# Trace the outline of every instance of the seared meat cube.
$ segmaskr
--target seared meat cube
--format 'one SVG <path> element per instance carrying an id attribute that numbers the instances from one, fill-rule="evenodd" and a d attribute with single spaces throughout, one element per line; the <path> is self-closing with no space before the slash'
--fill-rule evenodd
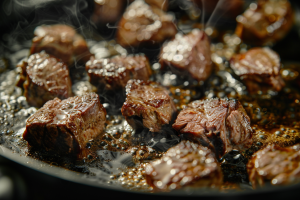
<path id="1" fill-rule="evenodd" d="M 269 48 L 253 48 L 246 52 L 242 54 L 238 54 L 232 57 L 231 61 L 231 67 L 238 76 L 240 76 L 243 81 L 246 85 L 249 92 L 254 93 L 260 91 L 264 91 L 270 89 L 274 90 L 279 91 L 283 88 L 285 84 L 283 80 L 280 75 L 280 59 L 278 54 Z"/>
<path id="2" fill-rule="evenodd" d="M 146 179 L 148 184 L 152 186 L 156 190 L 171 190 L 180 188 L 187 185 L 191 186 L 202 187 L 219 187 L 223 181 L 223 177 L 220 165 L 218 163 L 213 152 L 209 148 L 187 141 L 183 141 L 174 147 L 170 148 L 161 159 L 153 161 L 146 165 L 145 174 Z"/>
<path id="3" fill-rule="evenodd" d="M 100 23 L 102 24 L 113 23 L 113 24 L 121 17 L 123 9 L 125 5 L 123 5 L 127 2 L 123 0 L 108 0 L 110 1 L 102 0 L 94 0 L 94 10 L 93 14 L 91 18 L 92 21 L 97 24 Z"/>
<path id="4" fill-rule="evenodd" d="M 44 50 L 47 53 L 52 55 L 63 60 L 66 64 L 73 64 L 73 58 L 75 55 L 76 61 L 85 62 L 90 58 L 91 54 L 84 39 L 81 35 L 77 34 L 75 30 L 71 27 L 66 25 L 59 24 L 57 25 L 43 25 L 36 28 L 34 32 L 35 36 L 32 41 L 32 46 L 30 52 L 31 54 L 38 53 Z"/>
<path id="5" fill-rule="evenodd" d="M 102 59 L 96 60 L 93 56 L 86 64 L 86 70 L 90 78 L 90 82 L 94 85 L 97 86 L 99 91 L 109 90 L 113 90 L 125 88 L 126 84 L 128 80 L 133 79 L 148 80 L 151 74 L 151 70 L 149 62 L 147 58 L 143 55 L 130 55 L 128 56 L 116 56 L 110 59 L 106 58 L 107 59 Z"/>
<path id="6" fill-rule="evenodd" d="M 182 35 L 181 33 L 176 34 L 175 39 L 165 44 L 162 49 L 160 56 L 160 62 L 163 66 L 166 65 L 170 66 L 172 70 L 176 73 L 184 74 L 195 79 L 199 81 L 206 80 L 210 74 L 212 70 L 211 54 L 210 49 L 210 43 L 208 37 L 205 33 L 206 32 L 195 29 L 192 32 L 186 35 Z"/>
<path id="7" fill-rule="evenodd" d="M 247 165 L 247 170 L 249 175 L 249 179 L 252 184 L 252 188 L 256 188 L 270 182 L 273 185 L 282 185 L 292 183 L 300 180 L 300 144 L 291 147 L 283 148 L 274 145 L 270 145 L 263 149 L 255 153 Z"/>
<path id="8" fill-rule="evenodd" d="M 220 99 L 210 99 L 208 100 L 200 100 L 192 102 L 180 112 L 175 122 L 172 127 L 179 132 L 189 137 L 194 140 L 200 141 L 202 145 L 215 149 L 217 155 L 220 157 L 234 149 L 240 150 L 244 150 L 250 147 L 252 143 L 252 130 L 250 124 L 250 120 L 240 102 L 236 100 Z"/>
<path id="9" fill-rule="evenodd" d="M 26 75 L 26 80 L 23 85 L 24 87 L 24 96 L 26 97 L 28 104 L 32 106 L 39 107 L 43 106 L 48 100 L 51 100 L 56 97 L 63 99 L 65 99 L 72 96 L 71 81 L 69 74 L 69 70 L 67 65 L 54 57 L 53 57 L 43 52 L 37 53 L 30 56 L 27 61 L 24 61 L 18 66 L 22 68 L 23 72 L 22 74 Z M 23 79 L 18 82 L 25 81 Z"/>
<path id="10" fill-rule="evenodd" d="M 284 37 L 288 32 L 291 28 L 293 24 L 293 19 L 294 15 L 290 4 L 288 0 L 258 0 L 258 3 L 251 3 L 249 8 L 241 15 L 237 17 L 238 25 L 236 29 L 236 33 L 240 38 L 246 42 L 253 43 L 257 45 L 263 45 L 276 42 Z"/>
<path id="11" fill-rule="evenodd" d="M 29 145 L 33 147 L 45 149 L 46 151 L 55 152 L 61 155 L 77 156 L 78 160 L 87 156 L 86 143 L 97 136 L 102 133 L 106 119 L 106 111 L 100 102 L 98 95 L 94 93 L 90 93 L 82 96 L 71 97 L 65 100 L 61 100 L 57 98 L 49 101 L 26 121 L 26 129 L 22 137 L 27 141 Z"/>
<path id="12" fill-rule="evenodd" d="M 136 80 L 128 80 L 126 87 L 126 100 L 122 107 L 122 114 L 130 125 L 135 129 L 142 127 L 146 127 L 152 132 L 159 132 L 163 125 L 168 124 L 172 121 L 173 114 L 175 114 L 177 110 L 174 103 L 167 90 L 153 82 L 148 81 Z"/>
<path id="13" fill-rule="evenodd" d="M 167 39 L 173 37 L 177 32 L 176 27 L 173 22 L 173 16 L 165 13 L 165 12 L 155 6 L 151 7 L 143 1 L 139 0 L 136 0 L 128 6 L 122 18 L 119 23 L 118 27 L 117 36 L 117 41 L 121 46 L 126 47 L 138 47 L 141 45 L 156 45 L 161 43 Z"/>

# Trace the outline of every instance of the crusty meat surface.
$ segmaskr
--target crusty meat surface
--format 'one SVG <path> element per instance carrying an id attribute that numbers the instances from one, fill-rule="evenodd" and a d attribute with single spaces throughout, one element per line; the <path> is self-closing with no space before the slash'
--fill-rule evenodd
<path id="1" fill-rule="evenodd" d="M 27 119 L 26 124 L 26 129 L 22 137 L 27 141 L 30 146 L 43 149 L 47 151 L 55 152 L 61 155 L 68 155 L 75 156 L 79 159 L 86 157 L 87 152 L 85 148 L 87 142 L 102 133 L 105 125 L 106 117 L 106 111 L 100 102 L 98 95 L 94 93 L 90 93 L 85 95 L 73 97 L 63 100 L 56 98 L 47 102 L 47 103 L 34 114 Z"/>
<path id="2" fill-rule="evenodd" d="M 249 179 L 254 189 L 261 186 L 265 185 L 266 183 L 270 183 L 273 185 L 283 185 L 292 183 L 300 180 L 300 145 L 298 144 L 291 147 L 282 148 L 275 145 L 269 145 L 263 149 L 256 152 L 248 162 L 247 166 L 247 170 L 249 175 Z"/>
<path id="3" fill-rule="evenodd" d="M 231 63 L 231 67 L 238 76 L 240 76 L 243 81 L 246 85 L 249 92 L 251 93 L 255 93 L 259 91 L 271 89 L 276 91 L 280 91 L 285 85 L 285 84 L 280 74 L 280 59 L 278 54 L 269 48 L 265 47 L 266 48 L 262 48 L 256 47 L 258 48 L 253 48 L 249 50 L 245 53 L 239 54 L 233 56 L 230 62 Z"/>
<path id="4" fill-rule="evenodd" d="M 71 26 L 60 24 L 56 25 L 44 25 L 36 27 L 34 32 L 35 36 L 32 41 L 32 46 L 30 52 L 31 54 L 38 53 L 44 50 L 47 53 L 53 55 L 53 56 L 61 59 L 67 64 L 73 64 L 73 57 L 77 58 L 74 60 L 85 63 L 91 56 L 86 42 L 82 36 L 76 33 L 76 31 Z"/>
<path id="5" fill-rule="evenodd" d="M 39 107 L 43 106 L 47 101 L 57 97 L 61 99 L 65 99 L 72 96 L 72 88 L 71 80 L 69 74 L 69 70 L 67 65 L 56 58 L 44 52 L 40 52 L 42 53 L 37 53 L 30 56 L 27 61 L 23 61 L 19 66 L 23 71 L 24 77 L 21 82 L 25 81 L 23 85 L 24 87 L 24 96 L 26 97 L 28 104 L 32 106 Z"/>
<path id="6" fill-rule="evenodd" d="M 263 45 L 276 42 L 284 37 L 288 33 L 292 26 L 294 22 L 294 15 L 289 1 L 277 0 L 258 0 L 257 3 L 250 4 L 249 8 L 241 15 L 237 17 L 238 24 L 236 29 L 236 33 L 243 41 L 254 44 L 259 45 Z"/>
<path id="7" fill-rule="evenodd" d="M 131 80 L 127 81 L 126 90 L 126 100 L 121 109 L 122 114 L 130 125 L 135 129 L 140 128 L 140 126 L 148 128 L 152 132 L 159 132 L 163 125 L 171 123 L 173 115 L 177 112 L 173 99 L 169 96 L 169 92 L 164 88 L 160 86 L 153 82 L 148 81 L 136 80 Z"/>
<path id="8" fill-rule="evenodd" d="M 176 34 L 175 38 L 171 41 L 165 44 L 162 48 L 160 55 L 160 62 L 163 66 L 165 65 L 170 66 L 172 70 L 180 74 L 184 74 L 197 80 L 200 81 L 206 80 L 211 73 L 212 67 L 210 45 L 209 39 L 205 32 L 198 29 L 195 29 L 185 36 L 181 33 Z"/>
<path id="9" fill-rule="evenodd" d="M 245 150 L 251 146 L 252 142 L 252 130 L 250 124 L 250 120 L 240 102 L 236 100 L 221 99 L 200 100 L 192 102 L 180 112 L 175 122 L 172 127 L 180 133 L 186 135 L 192 139 L 196 139 L 203 145 L 215 149 L 217 155 L 220 157 L 227 153 L 233 149 L 241 150 Z"/>
<path id="10" fill-rule="evenodd" d="M 185 186 L 206 187 L 219 187 L 223 182 L 223 176 L 220 165 L 218 163 L 214 153 L 208 148 L 189 141 L 182 141 L 182 142 L 168 150 L 161 159 L 152 161 L 146 166 L 145 171 L 145 176 L 148 184 L 152 186 L 156 191 L 165 191 L 177 189 Z"/>
<path id="11" fill-rule="evenodd" d="M 129 5 L 119 23 L 117 32 L 116 37 L 118 43 L 125 48 L 130 47 L 138 47 L 141 45 L 155 45 L 160 44 L 167 39 L 174 37 L 177 32 L 176 26 L 173 22 L 173 16 L 166 13 L 159 8 L 155 6 L 151 6 L 144 2 L 140 0 L 136 0 Z"/>
<path id="12" fill-rule="evenodd" d="M 97 87 L 99 91 L 109 90 L 124 89 L 128 80 L 133 79 L 148 80 L 151 74 L 151 70 L 149 62 L 147 57 L 141 54 L 141 55 L 116 56 L 110 59 L 109 58 L 103 59 L 95 59 L 93 56 L 86 64 L 86 70 L 90 78 L 90 82 Z"/>

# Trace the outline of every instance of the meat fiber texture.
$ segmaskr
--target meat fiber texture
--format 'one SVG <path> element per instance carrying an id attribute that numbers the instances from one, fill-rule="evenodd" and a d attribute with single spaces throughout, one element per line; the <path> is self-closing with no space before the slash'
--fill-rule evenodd
<path id="1" fill-rule="evenodd" d="M 54 25 L 44 25 L 36 27 L 34 34 L 35 36 L 32 41 L 32 46 L 30 52 L 30 54 L 38 53 L 44 50 L 47 53 L 52 55 L 60 59 L 67 64 L 70 65 L 75 61 L 84 63 L 87 62 L 92 54 L 90 53 L 86 42 L 82 36 L 76 33 L 76 31 L 71 27 L 67 25 L 59 24 Z"/>
<path id="2" fill-rule="evenodd" d="M 238 23 L 235 33 L 245 42 L 257 45 L 271 45 L 283 38 L 289 31 L 292 27 L 294 23 L 294 14 L 290 2 L 287 0 L 258 0 L 257 3 L 251 3 L 248 9 L 241 15 L 236 18 Z"/>
<path id="3" fill-rule="evenodd" d="M 174 115 L 177 111 L 173 100 L 169 95 L 169 91 L 161 86 L 154 82 L 138 80 L 129 80 L 126 86 L 126 100 L 122 107 L 122 114 L 130 125 L 135 129 L 142 127 L 147 128 L 152 132 L 159 132 L 162 128 L 163 124 L 164 125 L 170 124 Z"/>
<path id="4" fill-rule="evenodd" d="M 79 160 L 87 156 L 86 143 L 102 133 L 104 129 L 106 118 L 106 111 L 100 102 L 98 95 L 94 93 L 89 93 L 82 96 L 71 97 L 65 100 L 61 100 L 57 98 L 49 101 L 26 121 L 26 129 L 22 137 L 27 141 L 30 146 L 57 153 L 61 155 L 76 156 Z"/>
<path id="5" fill-rule="evenodd" d="M 269 145 L 263 149 L 255 153 L 249 161 L 247 165 L 247 170 L 249 175 L 249 179 L 254 189 L 269 183 L 273 185 L 282 185 L 294 183 L 299 182 L 300 178 L 300 145 L 298 144 L 291 147 L 282 148 L 275 145 Z"/>
<path id="6" fill-rule="evenodd" d="M 72 87 L 68 66 L 56 58 L 45 53 L 46 52 L 42 52 L 31 55 L 28 59 L 23 61 L 18 65 L 22 70 L 21 77 L 18 85 L 24 87 L 24 96 L 26 97 L 28 104 L 32 106 L 39 107 L 43 106 L 47 101 L 51 100 L 56 97 L 63 99 L 73 96 L 71 87 Z"/>
<path id="7" fill-rule="evenodd" d="M 102 92 L 106 90 L 110 90 L 114 91 L 120 89 L 125 89 L 126 83 L 127 85 L 128 80 L 133 79 L 137 79 L 147 81 L 150 77 L 152 73 L 151 70 L 148 58 L 145 55 L 139 54 L 136 55 L 116 56 L 110 59 L 109 58 L 103 59 L 95 59 L 93 56 L 86 64 L 86 70 L 90 78 L 90 82 L 97 87 L 99 92 Z"/>
<path id="8" fill-rule="evenodd" d="M 136 0 L 128 6 L 119 23 L 117 32 L 116 39 L 119 44 L 125 48 L 133 47 L 146 46 L 156 46 L 168 39 L 174 37 L 177 32 L 176 26 L 173 21 L 174 17 L 171 15 L 166 13 L 159 8 L 155 6 L 151 6 L 141 0 Z"/>
<path id="9" fill-rule="evenodd" d="M 238 76 L 240 76 L 243 81 L 246 85 L 249 93 L 256 93 L 259 91 L 264 91 L 269 90 L 280 91 L 285 85 L 285 84 L 280 74 L 280 59 L 278 54 L 269 48 L 265 47 L 266 48 L 262 48 L 256 47 L 258 48 L 253 48 L 242 54 L 238 54 L 233 56 L 230 62 L 231 63 L 231 67 Z"/>
<path id="10" fill-rule="evenodd" d="M 161 159 L 153 161 L 146 165 L 145 172 L 145 176 L 147 183 L 153 187 L 157 191 L 165 191 L 177 189 L 185 186 L 202 187 L 218 188 L 223 182 L 223 176 L 220 165 L 218 163 L 214 153 L 208 148 L 189 141 L 182 141 L 182 142 L 168 150 Z"/>
<path id="11" fill-rule="evenodd" d="M 160 54 L 160 62 L 163 66 L 167 66 L 171 67 L 171 70 L 178 74 L 187 76 L 190 78 L 195 79 L 199 81 L 203 81 L 207 79 L 211 73 L 212 69 L 211 53 L 210 48 L 210 44 L 209 39 L 205 32 L 198 29 L 193 29 L 189 34 L 185 35 L 178 33 L 172 41 L 165 43 Z"/>
<path id="12" fill-rule="evenodd" d="M 203 145 L 214 149 L 218 157 L 220 157 L 234 149 L 243 151 L 250 147 L 252 143 L 252 134 L 253 132 L 250 125 L 250 120 L 240 102 L 236 100 L 220 99 L 214 98 L 216 99 L 200 100 L 192 102 L 185 108 L 181 111 L 172 127 L 180 133 L 186 135 L 192 139 L 199 141 Z"/>

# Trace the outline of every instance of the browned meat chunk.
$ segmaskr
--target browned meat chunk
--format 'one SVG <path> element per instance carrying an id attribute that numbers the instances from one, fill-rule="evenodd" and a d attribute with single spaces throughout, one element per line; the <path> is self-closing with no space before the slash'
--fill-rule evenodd
<path id="1" fill-rule="evenodd" d="M 22 68 L 23 72 L 23 78 L 19 81 L 21 86 L 21 82 L 25 81 L 23 85 L 24 87 L 24 96 L 26 97 L 28 104 L 32 106 L 39 107 L 43 106 L 47 101 L 57 97 L 61 99 L 65 99 L 72 96 L 72 87 L 68 66 L 54 57 L 53 57 L 43 52 L 37 53 L 30 56 L 27 61 L 23 61 L 21 64 L 17 65 Z"/>
<path id="2" fill-rule="evenodd" d="M 252 184 L 253 188 L 256 188 L 270 182 L 273 185 L 282 185 L 292 183 L 300 180 L 300 144 L 294 146 L 285 148 L 278 147 L 274 145 L 270 145 L 263 149 L 255 153 L 247 165 L 247 170 L 249 175 L 249 179 Z"/>
<path id="3" fill-rule="evenodd" d="M 278 54 L 269 48 L 253 48 L 246 52 L 242 54 L 238 54 L 232 57 L 231 61 L 231 67 L 238 76 L 240 76 L 243 81 L 246 85 L 249 92 L 251 93 L 255 93 L 259 91 L 265 91 L 269 89 L 279 91 L 283 88 L 285 84 L 283 80 L 280 75 L 280 59 Z"/>
<path id="4" fill-rule="evenodd" d="M 75 30 L 71 27 L 66 25 L 59 24 L 57 25 L 43 25 L 36 28 L 34 32 L 35 36 L 32 41 L 32 46 L 30 52 L 31 54 L 38 53 L 44 50 L 47 53 L 52 55 L 63 60 L 65 63 L 69 64 L 73 63 L 73 58 L 75 55 L 76 61 L 85 62 L 90 58 L 91 54 L 84 39 L 81 35 L 77 34 Z"/>
<path id="5" fill-rule="evenodd" d="M 288 0 L 258 0 L 258 3 L 251 3 L 248 9 L 244 13 L 243 15 L 237 17 L 238 27 L 237 25 L 236 33 L 240 38 L 246 42 L 258 45 L 262 45 L 275 42 L 283 38 L 288 32 L 291 28 L 293 24 L 293 12 L 290 4 Z"/>
<path id="6" fill-rule="evenodd" d="M 114 23 L 121 17 L 123 9 L 125 5 L 123 4 L 127 3 L 126 1 L 122 0 L 108 0 L 110 1 L 104 0 L 94 0 L 94 12 L 91 18 L 92 21 L 97 24 L 99 23 L 104 24 L 110 23 Z"/>
<path id="7" fill-rule="evenodd" d="M 174 147 L 170 148 L 161 159 L 153 161 L 146 165 L 145 174 L 146 179 L 148 184 L 152 186 L 156 190 L 171 190 L 180 188 L 185 186 L 208 187 L 219 187 L 223 181 L 223 177 L 222 173 L 221 168 L 218 163 L 213 152 L 209 148 L 187 141 L 183 141 Z"/>
<path id="8" fill-rule="evenodd" d="M 186 75 L 195 79 L 199 81 L 206 80 L 210 74 L 212 70 L 211 54 L 210 49 L 210 43 L 208 37 L 205 32 L 195 29 L 192 32 L 186 35 L 179 33 L 176 35 L 175 39 L 165 44 L 162 49 L 160 56 L 160 63 L 163 65 L 167 65 L 171 67 L 175 72 Z"/>
<path id="9" fill-rule="evenodd" d="M 100 102 L 98 95 L 94 93 L 90 93 L 82 96 L 71 97 L 65 100 L 61 100 L 57 98 L 49 101 L 26 121 L 26 129 L 23 135 L 23 138 L 28 141 L 29 146 L 40 148 L 63 155 L 77 156 L 78 159 L 84 158 L 88 152 L 85 148 L 88 141 L 102 133 L 106 118 L 106 111 Z"/>
<path id="10" fill-rule="evenodd" d="M 166 39 L 174 37 L 177 32 L 176 27 L 173 22 L 173 16 L 165 13 L 165 12 L 155 6 L 152 7 L 143 1 L 139 0 L 136 0 L 128 6 L 118 26 L 117 37 L 117 41 L 121 46 L 126 47 L 138 47 L 141 45 L 156 45 L 161 43 L 165 41 Z"/>
<path id="11" fill-rule="evenodd" d="M 122 114 L 130 125 L 135 129 L 142 127 L 146 127 L 152 132 L 159 132 L 163 125 L 168 124 L 171 122 L 173 115 L 177 111 L 174 103 L 167 90 L 153 82 L 148 81 L 136 80 L 128 80 L 126 87 L 126 100 L 122 107 Z"/>
<path id="12" fill-rule="evenodd" d="M 109 90 L 113 90 L 125 88 L 126 84 L 128 80 L 133 79 L 148 80 L 151 74 L 151 70 L 149 62 L 147 58 L 143 55 L 131 55 L 127 56 L 116 56 L 111 59 L 102 59 L 96 60 L 93 56 L 86 64 L 86 70 L 90 78 L 90 82 L 97 87 L 99 91 Z"/>
<path id="13" fill-rule="evenodd" d="M 201 100 L 195 101 L 187 105 L 179 114 L 173 126 L 174 129 L 183 134 L 186 134 L 193 139 L 200 141 L 204 145 L 214 148 L 219 157 L 227 153 L 233 149 L 244 150 L 252 145 L 252 130 L 250 124 L 250 120 L 240 102 L 236 100 L 220 99 L 210 99 L 208 100 Z"/>

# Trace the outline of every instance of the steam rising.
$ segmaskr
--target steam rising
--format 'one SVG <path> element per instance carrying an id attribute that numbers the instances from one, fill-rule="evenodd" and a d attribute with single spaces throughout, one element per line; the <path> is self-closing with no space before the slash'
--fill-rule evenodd
<path id="1" fill-rule="evenodd" d="M 58 0 L 29 0 L 25 1 L 21 0 L 5 0 L 3 4 L 3 11 L 7 16 L 16 15 L 21 19 L 16 26 L 16 27 L 7 38 L 8 45 L 10 44 L 15 45 L 17 41 L 31 40 L 33 31 L 38 26 L 44 24 L 66 24 L 74 26 L 78 32 L 87 37 L 88 32 L 93 29 L 93 25 L 90 22 L 89 16 L 84 15 L 83 12 L 88 9 L 88 5 L 87 1 L 83 0 L 60 1 Z M 90 167 L 89 170 L 107 181 L 109 180 L 109 175 L 118 173 L 127 166 L 131 166 L 134 165 L 131 155 L 118 152 L 112 152 L 105 150 L 101 150 L 96 152 L 100 158 L 103 159 L 103 169 Z M 180 138 L 170 129 L 167 128 L 158 134 L 153 134 L 146 130 L 141 133 L 134 135 L 138 143 L 139 142 L 145 142 L 149 146 L 159 151 L 165 151 L 180 142 Z M 215 25 L 222 15 L 233 5 L 231 1 L 220 0 L 217 5 L 214 11 L 207 22 L 206 26 L 211 26 Z M 16 64 L 29 50 L 31 43 L 25 44 L 26 49 L 22 52 L 21 56 L 11 56 L 16 59 L 12 64 Z M 205 11 L 205 1 L 202 0 L 202 8 L 201 19 L 204 25 Z M 106 49 L 105 45 L 99 45 L 97 42 L 98 46 L 97 50 L 99 53 L 99 48 Z M 18 45 L 15 50 L 20 52 L 18 48 L 24 48 L 24 45 Z M 107 24 L 107 28 L 116 28 L 118 27 Z M 27 18 L 29 14 L 33 16 L 31 20 Z M 160 49 L 152 49 L 148 51 L 156 51 Z M 114 102 L 108 102 L 113 105 L 114 105 Z M 105 55 L 103 53 L 97 57 Z M 81 86 L 86 88 L 86 85 Z M 164 0 L 164 4 L 167 2 Z"/>
<path id="2" fill-rule="evenodd" d="M 233 1 L 223 0 L 219 0 L 214 10 L 206 24 L 206 27 L 211 27 L 215 26 L 219 19 L 233 6 L 235 2 Z M 204 0 L 202 0 L 202 3 L 204 3 Z M 205 8 L 204 5 L 203 7 Z"/>
<path id="3" fill-rule="evenodd" d="M 70 25 L 75 27 L 79 33 L 83 34 L 88 31 L 92 28 L 90 23 L 89 16 L 82 14 L 87 11 L 88 5 L 87 1 L 83 0 L 62 1 L 56 0 L 29 0 L 25 1 L 21 0 L 5 0 L 2 5 L 2 11 L 6 14 L 8 18 L 13 17 L 17 18 L 18 21 L 13 31 L 10 32 L 10 36 L 12 36 L 7 38 L 11 44 L 17 41 L 27 40 L 31 40 L 33 31 L 37 26 L 44 24 L 65 24 Z"/>

